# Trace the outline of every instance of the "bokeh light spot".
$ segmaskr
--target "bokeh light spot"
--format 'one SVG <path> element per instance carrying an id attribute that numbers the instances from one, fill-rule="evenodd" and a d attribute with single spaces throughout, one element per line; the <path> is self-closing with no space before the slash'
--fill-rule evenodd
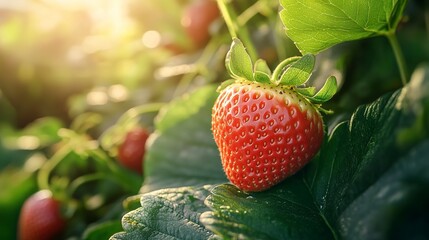
<path id="1" fill-rule="evenodd" d="M 105 91 L 104 91 L 100 89 L 95 89 L 87 94 L 86 99 L 88 105 L 105 105 L 108 101 L 108 97 Z"/>
<path id="2" fill-rule="evenodd" d="M 107 92 L 109 96 L 113 102 L 119 102 L 127 100 L 129 96 L 129 93 L 126 87 L 122 85 L 118 84 L 117 84 L 109 87 Z"/>
<path id="3" fill-rule="evenodd" d="M 158 47 L 161 41 L 161 36 L 159 32 L 153 30 L 149 30 L 144 33 L 142 37 L 142 42 L 145 47 L 150 48 L 154 48 Z"/>

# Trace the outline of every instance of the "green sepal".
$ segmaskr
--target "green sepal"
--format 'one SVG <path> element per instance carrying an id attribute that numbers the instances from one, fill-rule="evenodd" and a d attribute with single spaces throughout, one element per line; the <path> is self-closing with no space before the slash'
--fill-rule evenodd
<path id="1" fill-rule="evenodd" d="M 316 88 L 314 87 L 308 87 L 304 88 L 295 88 L 296 91 L 302 95 L 306 97 L 310 97 L 314 96 L 316 92 Z"/>
<path id="2" fill-rule="evenodd" d="M 304 55 L 300 59 L 293 63 L 284 71 L 279 80 L 279 84 L 283 85 L 294 86 L 298 86 L 303 84 L 307 82 L 311 75 L 315 64 L 315 59 L 314 55 L 308 54 Z"/>
<path id="3" fill-rule="evenodd" d="M 329 100 L 334 96 L 337 91 L 337 82 L 335 77 L 334 76 L 330 76 L 325 83 L 321 89 L 313 96 L 312 97 L 308 97 L 308 99 L 315 103 L 321 103 L 325 102 Z"/>
<path id="4" fill-rule="evenodd" d="M 291 57 L 284 60 L 278 64 L 276 68 L 275 68 L 271 77 L 271 82 L 276 85 L 278 85 L 280 82 L 280 77 L 285 70 L 293 63 L 299 60 L 302 57 L 296 56 L 295 57 Z"/>
<path id="5" fill-rule="evenodd" d="M 252 61 L 243 44 L 238 38 L 234 38 L 229 51 L 228 52 L 225 60 L 226 68 L 231 76 L 236 79 L 241 79 L 254 80 L 253 75 L 253 70 Z"/>
<path id="6" fill-rule="evenodd" d="M 227 80 L 221 83 L 219 86 L 216 90 L 217 92 L 221 92 L 223 90 L 227 87 L 237 81 L 235 80 L 237 79 L 231 79 Z"/>
<path id="7" fill-rule="evenodd" d="M 255 62 L 253 76 L 254 76 L 254 80 L 261 83 L 270 83 L 270 79 L 271 71 L 268 66 L 265 60 L 261 59 L 259 59 Z"/>

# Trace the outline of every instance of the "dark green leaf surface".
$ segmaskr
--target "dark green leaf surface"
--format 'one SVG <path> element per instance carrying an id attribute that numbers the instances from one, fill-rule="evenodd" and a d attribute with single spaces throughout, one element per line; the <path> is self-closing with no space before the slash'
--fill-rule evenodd
<path id="1" fill-rule="evenodd" d="M 141 203 L 142 207 L 128 213 L 123 217 L 122 222 L 125 232 L 118 233 L 111 237 L 112 240 L 149 239 L 186 239 L 193 240 L 214 238 L 214 235 L 200 224 L 199 219 L 201 213 L 208 210 L 203 201 L 209 193 L 207 186 L 198 188 L 188 187 L 169 189 L 164 189 L 145 194 L 141 197 Z"/>
<path id="2" fill-rule="evenodd" d="M 427 141 L 411 150 L 409 154 L 402 158 L 390 169 L 372 186 L 351 204 L 347 208 L 341 215 L 339 220 L 341 235 L 348 239 L 428 239 L 429 237 L 427 217 L 429 213 L 429 207 L 427 203 L 429 202 L 429 171 L 429 141 Z"/>
<path id="3" fill-rule="evenodd" d="M 211 109 L 217 96 L 216 89 L 214 86 L 209 86 L 175 101 L 162 110 L 155 123 L 156 130 L 154 135 L 150 137 L 145 164 L 145 181 L 141 192 L 147 192 L 163 188 L 190 186 L 219 183 L 227 181 L 221 165 L 219 154 L 211 132 Z"/>
<path id="4" fill-rule="evenodd" d="M 84 233 L 83 239 L 86 240 L 92 240 L 109 239 L 109 237 L 118 232 L 122 230 L 122 226 L 121 226 L 120 222 L 115 220 L 116 221 L 109 221 L 93 226 L 89 227 Z"/>
<path id="5" fill-rule="evenodd" d="M 407 87 L 407 92 L 412 94 L 405 94 L 401 104 L 397 106 L 403 109 L 408 117 L 404 121 L 405 128 L 400 131 L 398 135 L 398 144 L 402 147 L 409 147 L 424 139 L 429 137 L 429 87 L 429 63 L 424 63 L 415 70 Z"/>
<path id="6" fill-rule="evenodd" d="M 327 227 L 316 206 L 312 201 L 312 197 L 307 188 L 305 182 L 298 178 L 291 178 L 290 180 L 267 192 L 261 193 L 248 194 L 241 191 L 235 187 L 229 184 L 220 185 L 213 189 L 211 195 L 206 199 L 206 204 L 216 211 L 211 212 L 207 212 L 202 215 L 201 220 L 206 227 L 223 237 L 229 239 L 333 239 L 333 235 Z"/>
<path id="7" fill-rule="evenodd" d="M 360 0 L 352 1 L 334 0 L 330 1 L 314 0 L 281 0 L 280 2 L 284 9 L 280 12 L 280 16 L 286 28 L 286 33 L 296 44 L 301 51 L 305 53 L 317 53 L 338 43 L 379 35 L 394 31 L 399 21 L 407 0 Z"/>
<path id="8" fill-rule="evenodd" d="M 211 131 L 211 109 L 217 96 L 216 86 L 208 86 L 174 101 L 163 109 L 158 116 L 155 123 L 156 130 L 149 141 L 145 163 L 145 181 L 141 191 L 144 193 L 140 200 L 141 207 L 128 213 L 122 221 L 125 232 L 115 234 L 111 239 L 204 239 L 216 237 L 199 222 L 199 216 L 208 209 L 203 202 L 208 194 L 207 184 L 213 184 L 227 181 L 222 168 L 217 147 L 213 139 Z"/>
<path id="9" fill-rule="evenodd" d="M 214 211 L 204 213 L 202 221 L 207 228 L 224 237 L 229 238 L 260 239 L 338 239 L 342 237 L 349 237 L 348 233 L 358 220 L 354 219 L 352 214 L 344 215 L 357 199 L 368 191 L 372 198 L 378 197 L 368 189 L 378 186 L 386 186 L 387 182 L 383 180 L 385 172 L 400 159 L 401 153 L 396 146 L 396 141 L 394 135 L 400 127 L 402 114 L 397 107 L 399 91 L 393 94 L 385 96 L 369 105 L 358 108 L 349 121 L 338 125 L 325 143 L 319 155 L 300 173 L 288 179 L 274 188 L 262 193 L 245 193 L 230 185 L 222 185 L 215 187 L 205 203 Z M 409 168 L 394 167 L 391 171 L 404 171 L 400 174 L 392 174 L 393 179 L 402 174 L 414 176 L 419 180 L 419 175 Z M 429 164 L 420 164 L 420 170 L 427 175 Z M 420 162 L 429 158 L 427 152 L 420 156 Z M 346 220 L 350 222 L 350 229 L 343 225 Z M 360 235 L 360 239 L 367 239 L 365 232 Z M 373 203 L 369 200 L 360 204 L 370 205 Z M 404 186 L 403 191 L 412 191 Z"/>

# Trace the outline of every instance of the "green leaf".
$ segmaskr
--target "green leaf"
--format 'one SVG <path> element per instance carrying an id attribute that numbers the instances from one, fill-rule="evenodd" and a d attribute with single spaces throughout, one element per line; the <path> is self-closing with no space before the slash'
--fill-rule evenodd
<path id="1" fill-rule="evenodd" d="M 314 67 L 315 62 L 315 58 L 314 55 L 308 54 L 303 56 L 298 60 L 290 65 L 282 75 L 281 74 L 280 80 L 280 84 L 292 86 L 296 86 L 301 85 L 307 82 L 311 75 Z"/>
<path id="2" fill-rule="evenodd" d="M 114 234 L 122 230 L 121 222 L 117 221 L 108 221 L 90 227 L 86 229 L 83 235 L 83 239 L 86 240 L 92 240 L 107 239 Z"/>
<path id="3" fill-rule="evenodd" d="M 372 186 L 354 201 L 340 216 L 340 227 L 341 235 L 348 239 L 425 239 L 429 237 L 427 229 L 427 217 L 429 213 L 429 208 L 427 204 L 429 201 L 429 168 L 429 141 L 428 140 L 412 149 L 407 155 L 402 158 L 395 164 Z"/>
<path id="4" fill-rule="evenodd" d="M 267 191 L 259 193 L 246 193 L 229 184 L 220 185 L 214 188 L 205 203 L 213 210 L 203 214 L 201 220 L 206 227 L 224 238 L 261 239 L 371 239 L 375 231 L 369 233 L 366 229 L 374 229 L 381 224 L 388 224 L 390 230 L 401 219 L 395 218 L 399 215 L 388 215 L 388 208 L 396 206 L 391 205 L 370 216 L 363 209 L 377 211 L 376 205 L 372 207 L 373 202 L 378 202 L 381 206 L 384 197 L 394 202 L 395 197 L 404 197 L 402 203 L 410 201 L 404 208 L 423 202 L 414 197 L 416 192 L 419 193 L 428 186 L 429 166 L 427 162 L 428 156 L 427 143 L 416 152 L 406 153 L 397 147 L 394 134 L 404 127 L 401 123 L 405 115 L 397 106 L 400 100 L 398 92 L 386 95 L 369 105 L 359 107 L 352 116 L 350 120 L 337 125 L 333 131 L 325 141 L 318 155 L 300 172 Z M 397 192 L 390 192 L 388 187 L 398 181 Z M 365 229 L 356 238 L 354 229 L 362 226 L 360 230 Z M 408 195 L 394 195 L 403 193 Z M 367 205 L 364 209 L 361 205 Z M 424 209 L 428 209 L 426 204 Z"/>
<path id="5" fill-rule="evenodd" d="M 329 1 L 315 0 L 311 1 L 307 0 L 281 0 L 280 2 L 284 9 L 280 13 L 280 17 L 286 28 L 286 33 L 296 44 L 299 49 L 304 53 L 311 53 L 315 54 L 336 44 L 348 41 L 380 35 L 386 34 L 389 32 L 394 32 L 401 17 L 407 0 L 396 0 L 392 1 L 384 0 L 363 0 L 349 1 L 335 0 Z"/>
<path id="6" fill-rule="evenodd" d="M 221 165 L 219 154 L 211 132 L 211 109 L 217 97 L 216 86 L 210 86 L 201 89 L 190 95 L 185 96 L 172 102 L 162 109 L 157 117 L 155 124 L 156 130 L 149 140 L 145 161 L 145 181 L 142 190 L 144 192 L 165 188 L 219 183 L 227 181 Z"/>
<path id="7" fill-rule="evenodd" d="M 60 139 L 58 135 L 58 130 L 63 127 L 63 123 L 58 119 L 50 117 L 43 117 L 45 118 L 41 118 L 34 121 L 29 125 L 22 131 L 22 135 L 29 135 L 34 136 L 38 138 L 42 146 L 46 146 L 54 143 L 55 142 L 59 141 Z"/>
<path id="8" fill-rule="evenodd" d="M 0 219 L 0 235 L 1 239 L 18 239 L 17 237 L 19 216 L 22 205 L 29 196 L 38 190 L 38 188 L 34 172 L 30 172 L 25 168 L 17 167 L 13 166 L 0 170 L 0 184 L 2 187 L 0 194 L 0 211 L 2 216 Z M 18 155 L 11 155 L 13 160 L 17 161 L 20 160 Z M 0 149 L 0 156 L 4 157 L 8 157 L 7 155 L 3 155 Z"/>
<path id="9" fill-rule="evenodd" d="M 111 240 L 146 239 L 190 239 L 194 240 L 203 239 L 207 239 L 215 237 L 213 233 L 204 228 L 199 219 L 202 212 L 209 210 L 204 204 L 204 200 L 209 193 L 207 186 L 198 188 L 188 187 L 168 189 L 164 189 L 145 194 L 141 198 L 141 203 L 142 207 L 128 213 L 122 218 L 122 224 L 125 232 L 118 233 L 111 237 Z"/>
<path id="10" fill-rule="evenodd" d="M 297 178 L 294 178 L 282 185 L 282 188 L 276 188 L 267 192 L 249 194 L 241 191 L 232 185 L 228 184 L 220 185 L 214 188 L 209 196 L 206 200 L 206 204 L 215 211 L 207 212 L 201 216 L 202 223 L 209 229 L 221 236 L 227 239 L 335 239 L 327 227 L 317 208 L 312 202 L 311 197 L 304 182 Z M 308 229 L 311 225 L 311 231 Z"/>
<path id="11" fill-rule="evenodd" d="M 253 80 L 253 71 L 252 61 L 249 55 L 246 51 L 244 46 L 238 38 L 234 38 L 229 51 L 228 52 L 225 60 L 226 68 L 231 76 L 236 79 L 242 79 Z"/>
<path id="12" fill-rule="evenodd" d="M 337 91 L 337 84 L 336 79 L 334 76 L 330 76 L 332 77 L 329 77 L 323 86 L 313 97 L 309 97 L 310 100 L 316 103 L 321 103 L 325 102 L 329 100 L 334 96 Z"/>
<path id="13" fill-rule="evenodd" d="M 408 117 L 404 121 L 404 123 L 407 127 L 401 130 L 398 134 L 397 140 L 399 145 L 404 148 L 412 146 L 417 142 L 429 137 L 429 97 L 427 93 L 429 92 L 429 63 L 425 63 L 418 67 L 414 72 L 409 83 L 406 88 L 401 97 L 402 101 L 396 106 L 404 110 Z"/>
<path id="14" fill-rule="evenodd" d="M 266 62 L 267 61 L 261 60 L 263 59 L 259 59 L 255 62 L 254 71 L 254 77 L 255 81 L 262 83 L 270 83 L 270 79 L 271 71 L 268 66 Z"/>

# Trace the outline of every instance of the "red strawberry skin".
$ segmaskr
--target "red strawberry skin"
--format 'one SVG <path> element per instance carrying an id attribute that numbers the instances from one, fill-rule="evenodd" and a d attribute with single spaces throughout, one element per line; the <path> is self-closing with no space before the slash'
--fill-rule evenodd
<path id="1" fill-rule="evenodd" d="M 129 169 L 141 174 L 143 173 L 143 160 L 145 153 L 145 145 L 147 140 L 149 136 L 149 132 L 143 128 L 135 128 L 126 134 L 124 142 L 119 146 L 118 151 L 118 159 L 122 165 Z"/>
<path id="2" fill-rule="evenodd" d="M 278 87 L 248 81 L 244 82 L 237 82 L 222 90 L 212 110 L 212 129 L 215 141 L 219 149 L 223 167 L 227 177 L 235 185 L 242 190 L 252 192 L 265 190 L 275 185 L 296 172 L 306 165 L 318 151 L 323 140 L 323 122 L 320 114 L 310 102 L 287 87 L 278 86 Z"/>
<path id="3" fill-rule="evenodd" d="M 57 239 L 58 236 L 66 226 L 66 220 L 61 216 L 60 209 L 60 204 L 57 200 L 53 199 L 51 193 L 46 190 L 42 190 L 29 197 L 25 202 L 21 210 L 19 221 L 18 239 L 23 240 L 42 240 Z"/>

